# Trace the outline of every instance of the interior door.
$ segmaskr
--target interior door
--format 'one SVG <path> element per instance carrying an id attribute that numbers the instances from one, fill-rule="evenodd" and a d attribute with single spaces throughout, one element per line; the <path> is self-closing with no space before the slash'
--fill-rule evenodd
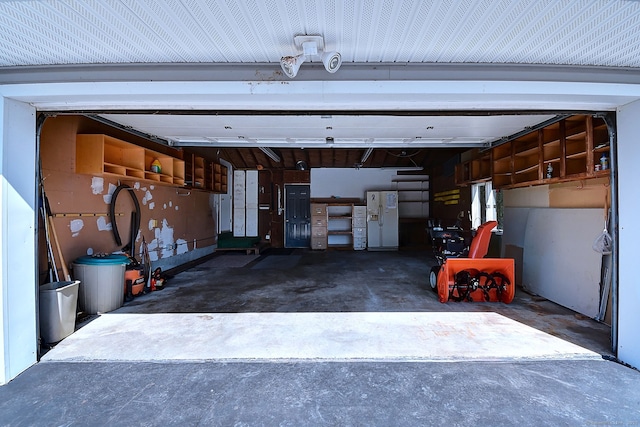
<path id="1" fill-rule="evenodd" d="M 285 190 L 285 247 L 292 248 L 301 248 L 310 246 L 310 238 L 311 234 L 310 227 L 310 185 L 286 185 Z"/>

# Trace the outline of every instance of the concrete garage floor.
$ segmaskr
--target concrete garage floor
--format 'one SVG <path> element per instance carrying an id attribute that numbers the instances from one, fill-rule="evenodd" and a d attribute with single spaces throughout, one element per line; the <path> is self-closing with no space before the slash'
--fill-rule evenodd
<path id="1" fill-rule="evenodd" d="M 481 303 L 440 303 L 425 282 L 432 262 L 427 253 L 314 252 L 298 250 L 258 257 L 236 254 L 223 254 L 175 276 L 164 290 L 140 297 L 117 311 L 86 321 L 81 329 L 46 354 L 43 361 L 0 389 L 0 425 L 517 425 L 635 425 L 640 423 L 640 373 L 600 357 L 609 354 L 609 328 L 547 301 L 519 291 L 512 305 Z"/>
<path id="2" fill-rule="evenodd" d="M 611 355 L 610 332 L 609 327 L 542 298 L 529 295 L 519 288 L 514 301 L 508 305 L 500 303 L 440 303 L 436 295 L 428 286 L 428 276 L 431 266 L 437 264 L 429 252 L 369 252 L 335 251 L 318 252 L 300 249 L 276 251 L 260 256 L 231 253 L 223 254 L 183 272 L 171 279 L 167 288 L 128 303 L 117 312 L 142 314 L 165 313 L 227 313 L 382 312 L 493 312 L 588 349 L 602 355 Z"/>

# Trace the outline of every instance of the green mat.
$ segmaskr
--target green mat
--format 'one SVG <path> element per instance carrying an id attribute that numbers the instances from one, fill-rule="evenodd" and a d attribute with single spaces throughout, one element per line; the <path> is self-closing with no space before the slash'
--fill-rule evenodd
<path id="1" fill-rule="evenodd" d="M 229 232 L 230 233 L 223 233 L 218 236 L 218 248 L 249 248 L 253 247 L 261 241 L 260 237 L 233 237 L 233 234 Z"/>

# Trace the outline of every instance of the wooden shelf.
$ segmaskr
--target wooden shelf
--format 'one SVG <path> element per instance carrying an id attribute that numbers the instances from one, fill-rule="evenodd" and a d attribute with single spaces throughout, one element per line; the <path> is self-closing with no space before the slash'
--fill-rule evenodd
<path id="1" fill-rule="evenodd" d="M 312 238 L 311 245 L 312 249 L 354 249 L 354 203 L 349 201 L 330 199 L 330 204 L 324 201 L 328 199 L 312 199 L 311 208 L 311 230 Z M 366 229 L 366 216 L 363 222 L 356 230 Z M 365 235 L 359 239 L 366 238 L 366 231 Z M 357 200 L 358 204 L 362 201 Z"/>
<path id="2" fill-rule="evenodd" d="M 456 182 L 460 185 L 465 185 L 469 183 L 483 182 L 491 179 L 491 157 L 490 152 L 481 157 L 456 165 L 456 175 L 455 173 Z"/>
<path id="3" fill-rule="evenodd" d="M 492 158 L 491 177 L 494 188 L 510 188 L 551 183 L 581 179 L 610 176 L 609 169 L 597 170 L 601 165 L 600 158 L 604 156 L 604 163 L 608 163 L 610 150 L 608 131 L 604 120 L 586 115 L 577 115 L 565 119 L 539 130 L 535 131 L 509 142 L 493 148 L 491 152 Z M 458 185 L 464 185 L 475 182 L 470 166 L 465 169 L 465 164 L 472 165 L 471 161 L 458 165 L 456 177 Z M 547 168 L 550 163 L 553 169 L 551 178 L 546 177 Z"/>
<path id="4" fill-rule="evenodd" d="M 539 166 L 540 165 L 536 164 L 514 171 L 514 172 L 516 175 L 538 170 Z"/>
<path id="5" fill-rule="evenodd" d="M 189 153 L 186 157 L 186 174 L 184 178 L 184 183 L 191 188 L 204 190 L 219 193 L 227 193 L 228 186 L 227 185 L 227 168 L 220 164 L 213 162 L 208 162 L 202 157 Z"/>
<path id="6" fill-rule="evenodd" d="M 76 139 L 76 173 L 98 175 L 107 175 L 122 178 L 132 178 L 154 182 L 167 185 L 183 186 L 185 178 L 185 164 L 183 160 L 150 150 L 125 141 L 102 134 L 77 134 Z M 160 164 L 160 172 L 152 171 L 152 163 L 157 160 Z"/>
<path id="7" fill-rule="evenodd" d="M 227 180 L 227 167 L 222 165 L 218 163 L 212 163 L 213 179 L 213 191 L 217 193 L 227 193 L 228 189 Z"/>
<path id="8" fill-rule="evenodd" d="M 348 250 L 352 250 L 353 248 L 352 244 L 328 244 L 328 248 L 335 249 Z"/>

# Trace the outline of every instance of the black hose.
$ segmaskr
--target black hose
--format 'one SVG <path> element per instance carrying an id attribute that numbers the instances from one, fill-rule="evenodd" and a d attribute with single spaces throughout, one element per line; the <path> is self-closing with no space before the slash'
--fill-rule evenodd
<path id="1" fill-rule="evenodd" d="M 116 201 L 118 195 L 122 189 L 127 189 L 135 206 L 135 216 L 132 216 L 131 224 L 132 230 L 131 234 L 132 240 L 127 247 L 128 247 L 133 251 L 134 240 L 140 227 L 140 220 L 141 216 L 139 203 L 134 193 L 132 188 L 125 184 L 120 184 L 114 191 L 112 195 L 109 211 L 109 214 L 111 218 L 112 226 L 112 230 L 116 243 L 119 247 L 122 243 L 121 238 L 117 228 L 115 210 Z"/>

